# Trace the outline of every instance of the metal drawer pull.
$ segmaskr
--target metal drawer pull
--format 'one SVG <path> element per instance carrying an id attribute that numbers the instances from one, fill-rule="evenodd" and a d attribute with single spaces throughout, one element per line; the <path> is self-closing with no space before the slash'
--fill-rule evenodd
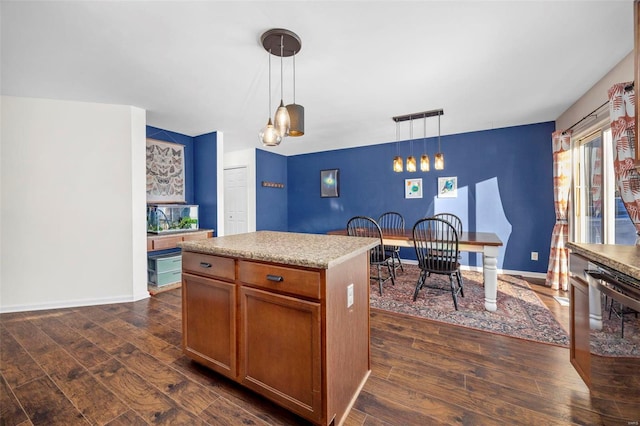
<path id="1" fill-rule="evenodd" d="M 280 282 L 284 281 L 284 278 L 282 276 L 267 274 L 266 279 L 267 277 L 267 280 L 276 282 Z"/>
<path id="2" fill-rule="evenodd" d="M 204 262 L 200 262 L 200 266 L 206 268 L 210 268 L 212 265 L 209 263 Z"/>

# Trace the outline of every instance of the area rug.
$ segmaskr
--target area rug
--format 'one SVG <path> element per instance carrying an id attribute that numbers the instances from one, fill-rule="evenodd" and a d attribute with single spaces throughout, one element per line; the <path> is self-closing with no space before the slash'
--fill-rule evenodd
<path id="1" fill-rule="evenodd" d="M 427 286 L 420 290 L 417 300 L 413 301 L 413 294 L 420 269 L 414 265 L 406 264 L 403 272 L 397 271 L 395 287 L 388 280 L 383 286 L 383 295 L 379 296 L 378 285 L 372 281 L 370 295 L 370 307 L 452 324 L 513 337 L 567 347 L 569 346 L 569 336 L 533 290 L 527 281 L 520 277 L 498 274 L 497 312 L 489 312 L 484 309 L 484 291 L 482 273 L 473 271 L 463 271 L 464 297 L 458 297 L 458 311 L 455 310 L 447 276 L 433 275 L 427 279 Z M 599 355 L 612 356 L 640 356 L 640 329 L 636 330 L 634 324 L 625 322 L 625 339 L 620 338 L 620 319 L 608 321 L 605 314 L 604 328 L 602 332 L 592 332 L 592 352 Z M 373 277 L 378 272 L 373 269 L 371 273 Z"/>

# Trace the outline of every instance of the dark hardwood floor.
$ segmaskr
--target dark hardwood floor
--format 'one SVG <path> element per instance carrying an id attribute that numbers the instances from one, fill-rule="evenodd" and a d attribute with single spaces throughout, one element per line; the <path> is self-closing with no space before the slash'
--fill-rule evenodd
<path id="1" fill-rule="evenodd" d="M 301 425 L 305 422 L 266 400 L 188 360 L 181 354 L 181 290 L 172 290 L 139 302 L 56 310 L 0 314 L 0 425 L 65 425 L 86 424 L 109 425 L 179 424 L 240 425 Z M 610 358 L 597 358 L 594 364 L 595 388 L 591 393 L 569 362 L 569 349 L 490 334 L 448 325 L 371 311 L 371 351 L 372 373 L 346 421 L 346 425 L 430 425 L 434 424 L 497 425 L 513 424 L 532 425 L 637 425 L 640 420 L 640 358 L 612 364 Z M 564 327 L 568 329 L 569 313 L 551 298 L 556 292 L 536 285 L 536 290 Z"/>

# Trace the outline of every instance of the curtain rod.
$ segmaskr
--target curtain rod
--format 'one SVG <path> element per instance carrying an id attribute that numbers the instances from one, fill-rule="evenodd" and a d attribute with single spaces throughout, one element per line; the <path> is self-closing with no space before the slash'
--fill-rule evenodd
<path id="1" fill-rule="evenodd" d="M 603 107 L 608 104 L 609 101 L 605 101 L 605 102 L 590 113 L 579 120 L 567 129 L 562 132 L 563 136 L 564 135 L 569 131 L 573 129 L 576 126 L 591 116 Z M 631 82 L 631 83 L 625 86 L 623 90 L 628 91 L 634 89 L 634 82 Z"/>
<path id="2" fill-rule="evenodd" d="M 591 112 L 579 120 L 567 129 L 561 132 L 564 135 L 578 125 L 588 118 L 592 117 L 595 113 L 609 103 L 608 99 L 607 101 L 606 101 L 602 104 Z"/>

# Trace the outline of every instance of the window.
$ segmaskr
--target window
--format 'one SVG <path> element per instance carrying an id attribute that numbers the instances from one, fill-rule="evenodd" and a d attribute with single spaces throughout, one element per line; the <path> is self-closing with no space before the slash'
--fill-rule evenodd
<path id="1" fill-rule="evenodd" d="M 636 238 L 635 228 L 623 204 L 617 189 L 613 168 L 613 148 L 610 128 L 592 128 L 591 131 L 584 132 L 575 138 L 574 151 L 574 178 L 573 241 L 585 243 L 634 245 Z"/>

